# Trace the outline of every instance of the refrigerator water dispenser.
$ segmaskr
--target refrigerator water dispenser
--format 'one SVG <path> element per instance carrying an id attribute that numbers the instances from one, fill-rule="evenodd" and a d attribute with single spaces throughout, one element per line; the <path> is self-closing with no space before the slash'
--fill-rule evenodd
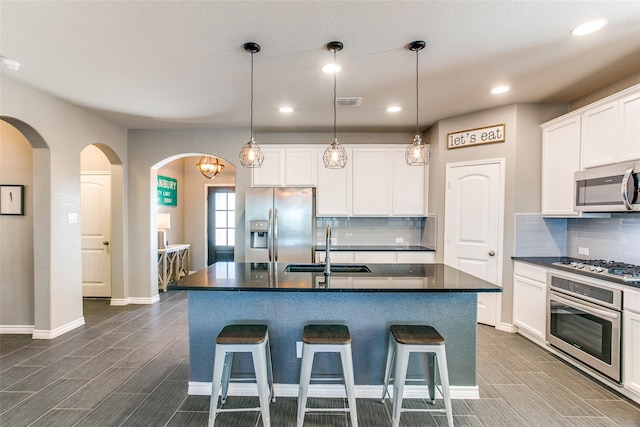
<path id="1" fill-rule="evenodd" d="M 250 247 L 256 249 L 267 249 L 268 245 L 268 232 L 269 224 L 267 220 L 259 220 L 257 221 L 250 221 Z"/>

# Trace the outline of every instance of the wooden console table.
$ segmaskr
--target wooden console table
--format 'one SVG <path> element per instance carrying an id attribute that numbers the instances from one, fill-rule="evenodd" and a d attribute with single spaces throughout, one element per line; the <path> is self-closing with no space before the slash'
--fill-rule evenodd
<path id="1" fill-rule="evenodd" d="M 189 274 L 189 266 L 188 261 L 190 244 L 172 244 L 163 249 L 158 249 L 158 279 L 159 287 L 165 292 L 169 283 Z"/>

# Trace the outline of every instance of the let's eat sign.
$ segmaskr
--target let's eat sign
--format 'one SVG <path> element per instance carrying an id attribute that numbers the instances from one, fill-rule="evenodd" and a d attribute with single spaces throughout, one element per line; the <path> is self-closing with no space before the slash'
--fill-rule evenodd
<path id="1" fill-rule="evenodd" d="M 466 130 L 447 134 L 447 148 L 449 149 L 501 142 L 505 142 L 505 124 L 499 124 L 486 127 Z"/>
<path id="2" fill-rule="evenodd" d="M 163 206 L 177 206 L 177 180 L 169 177 L 158 175 L 157 178 L 157 204 Z"/>

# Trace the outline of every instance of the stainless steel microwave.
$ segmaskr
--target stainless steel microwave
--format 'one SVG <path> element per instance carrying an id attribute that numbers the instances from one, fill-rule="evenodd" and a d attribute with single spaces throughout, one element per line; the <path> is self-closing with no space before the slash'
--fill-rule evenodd
<path id="1" fill-rule="evenodd" d="M 575 173 L 575 198 L 574 209 L 579 212 L 626 212 L 640 211 L 640 190 L 639 186 L 640 176 L 640 162 L 604 166 L 580 171 Z"/>

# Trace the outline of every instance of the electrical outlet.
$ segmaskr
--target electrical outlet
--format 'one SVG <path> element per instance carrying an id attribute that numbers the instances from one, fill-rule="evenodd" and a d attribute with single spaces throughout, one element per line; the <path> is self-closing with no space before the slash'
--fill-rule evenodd
<path id="1" fill-rule="evenodd" d="M 332 237 L 330 242 L 332 245 L 336 245 L 338 242 L 338 238 L 336 237 Z"/>
<path id="2" fill-rule="evenodd" d="M 589 256 L 589 248 L 579 247 L 578 250 L 578 254 L 581 255 Z"/>
<path id="3" fill-rule="evenodd" d="M 402 243 L 404 242 L 404 238 L 402 237 L 396 237 L 395 240 L 396 243 Z"/>
<path id="4" fill-rule="evenodd" d="M 296 356 L 297 358 L 301 358 L 302 356 L 302 352 L 303 344 L 301 341 L 297 341 L 296 344 Z"/>

